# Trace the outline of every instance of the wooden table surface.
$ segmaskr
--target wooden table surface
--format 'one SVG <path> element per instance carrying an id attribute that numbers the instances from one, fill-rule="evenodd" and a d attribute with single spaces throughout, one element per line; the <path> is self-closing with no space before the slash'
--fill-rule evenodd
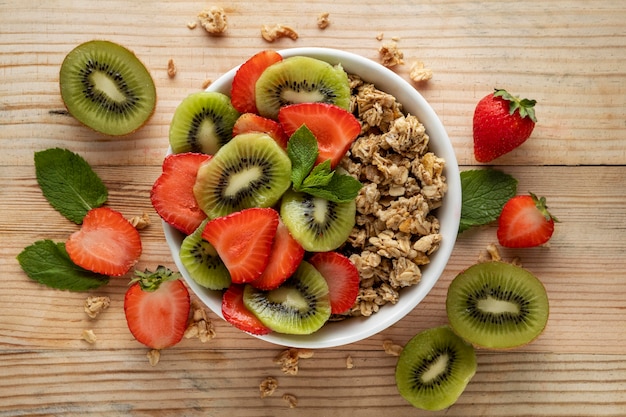
<path id="1" fill-rule="evenodd" d="M 358 413 L 362 416 L 625 416 L 626 412 L 626 5 L 623 1 L 553 0 L 531 2 L 507 1 L 310 0 L 305 3 L 283 0 L 222 2 L 228 17 L 228 29 L 220 38 L 187 26 L 208 3 L 196 1 L 136 1 L 5 0 L 0 6 L 0 416 L 83 416 L 87 415 L 136 416 L 337 416 Z M 472 153 L 471 119 L 476 102 L 496 86 L 536 100 L 538 123 L 530 141 L 492 164 L 519 179 L 519 192 L 531 191 L 547 197 L 553 213 L 561 220 L 549 246 L 523 250 L 501 250 L 505 259 L 517 257 L 544 282 L 551 301 L 551 314 L 545 333 L 529 346 L 505 352 L 478 352 L 478 372 L 455 405 L 437 414 L 414 409 L 398 395 L 394 381 L 395 357 L 384 353 L 381 342 L 388 339 L 402 345 L 422 329 L 446 323 L 444 303 L 447 286 L 458 272 L 476 262 L 488 244 L 496 241 L 494 225 L 460 235 L 446 270 L 431 293 L 411 314 L 389 329 L 359 343 L 315 351 L 314 357 L 301 360 L 298 375 L 285 375 L 272 359 L 284 349 L 241 333 L 209 312 L 217 336 L 206 344 L 192 338 L 162 352 L 160 363 L 151 367 L 146 357 L 147 349 L 135 341 L 127 329 L 122 306 L 128 279 L 112 279 L 108 286 L 85 294 L 51 290 L 30 280 L 19 267 L 15 256 L 27 245 L 44 238 L 62 241 L 77 228 L 48 205 L 35 180 L 33 152 L 53 147 L 65 147 L 87 158 L 110 191 L 108 204 L 130 217 L 148 212 L 153 224 L 141 233 L 144 250 L 137 268 L 174 267 L 158 217 L 150 205 L 149 194 L 168 145 L 168 125 L 175 108 L 183 98 L 261 49 L 318 46 L 340 48 L 378 61 L 378 47 L 396 37 L 406 63 L 395 70 L 407 80 L 411 61 L 419 60 L 434 71 L 431 81 L 414 85 L 434 107 L 447 129 L 462 170 L 477 166 Z M 64 108 L 58 89 L 58 72 L 64 56 L 78 43 L 96 38 L 114 40 L 135 51 L 155 79 L 159 100 L 154 116 L 144 128 L 128 137 L 111 138 L 92 132 L 61 112 Z M 292 25 L 300 37 L 268 43 L 260 37 L 261 24 Z M 109 295 L 112 306 L 94 321 L 82 311 L 86 295 Z M 272 397 L 260 398 L 258 385 L 266 376 L 275 376 L 280 386 Z M 329 12 L 331 26 L 321 31 L 315 23 L 320 12 Z M 99 339 L 92 346 L 81 339 L 83 329 L 93 329 Z M 298 398 L 297 408 L 291 410 L 281 396 L 288 393 Z M 171 57 L 179 69 L 174 79 L 167 76 L 167 63 Z M 354 368 L 346 368 L 346 356 L 353 357 Z"/>

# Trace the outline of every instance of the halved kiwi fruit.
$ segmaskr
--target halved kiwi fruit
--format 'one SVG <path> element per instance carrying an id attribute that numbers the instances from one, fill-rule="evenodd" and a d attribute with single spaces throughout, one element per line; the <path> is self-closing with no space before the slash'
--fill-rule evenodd
<path id="1" fill-rule="evenodd" d="M 477 362 L 474 348 L 457 335 L 447 326 L 441 326 L 422 331 L 412 338 L 404 347 L 397 361 L 395 376 L 398 390 L 402 396 L 415 407 L 426 410 L 437 411 L 448 407 L 455 403 L 477 370 Z"/>
<path id="2" fill-rule="evenodd" d="M 281 219 L 293 237 L 306 251 L 315 252 L 323 252 L 336 249 L 346 241 L 350 234 L 355 223 L 356 207 L 354 200 L 344 203 L 336 203 L 304 193 L 289 190 L 282 196 L 280 211 Z"/>
<path id="3" fill-rule="evenodd" d="M 266 134 L 262 133 L 249 133 L 238 135 L 225 145 L 207 162 L 199 167 L 193 191 L 200 208 L 211 218 L 223 216 L 245 208 L 258 207 L 270 207 L 277 203 L 282 195 L 289 187 L 291 183 L 291 162 L 285 150 L 281 148 L 276 141 Z"/>
<path id="4" fill-rule="evenodd" d="M 325 279 L 310 263 L 303 261 L 293 275 L 278 288 L 268 291 L 264 291 L 247 284 L 244 290 L 243 300 L 246 307 L 251 312 L 266 326 L 276 332 L 287 334 L 298 334 L 303 335 L 310 334 L 320 329 L 330 317 L 331 311 L 328 286 Z"/>
<path id="5" fill-rule="evenodd" d="M 202 233 L 209 219 L 205 219 L 198 228 L 191 234 L 185 237 L 182 242 L 179 256 L 181 261 L 191 278 L 197 283 L 202 286 L 212 290 L 220 290 L 228 288 L 232 282 L 228 270 L 220 258 L 214 247 L 206 240 L 202 238 Z"/>
<path id="6" fill-rule="evenodd" d="M 276 120 L 280 107 L 290 104 L 309 102 L 322 102 L 336 105 L 347 110 L 350 106 L 350 87 L 347 74 L 340 65 L 334 66 L 324 61 L 310 57 L 297 56 L 284 59 L 266 68 L 256 82 L 255 91 L 256 105 L 260 115 Z"/>
<path id="7" fill-rule="evenodd" d="M 189 95 L 177 106 L 171 122 L 169 133 L 169 142 L 173 153 L 194 152 L 199 153 L 214 154 L 232 138 L 233 127 L 240 114 L 232 105 L 229 97 L 224 94 L 217 92 L 200 91 Z"/>
<path id="8" fill-rule="evenodd" d="M 108 135 L 119 136 L 128 134 L 143 126 L 153 113 L 156 105 L 156 89 L 151 75 L 134 53 L 122 46 L 109 41 L 95 40 L 80 44 L 70 52 L 63 61 L 60 71 L 60 88 L 62 98 L 70 114 L 83 124 L 94 130 Z"/>
<path id="9" fill-rule="evenodd" d="M 525 269 L 505 262 L 493 261 L 473 265 L 455 277 L 448 288 L 446 308 L 451 327 L 460 336 L 475 346 L 494 349 L 504 349 L 517 347 L 529 343 L 541 334 L 547 323 L 549 311 L 549 304 L 546 291 L 542 283 L 531 273 Z"/>

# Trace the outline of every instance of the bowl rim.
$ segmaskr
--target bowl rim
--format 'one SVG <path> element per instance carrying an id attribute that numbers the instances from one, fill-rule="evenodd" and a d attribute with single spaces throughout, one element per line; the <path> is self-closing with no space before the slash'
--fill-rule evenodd
<path id="1" fill-rule="evenodd" d="M 413 85 L 392 70 L 370 59 L 354 53 L 332 48 L 318 47 L 296 47 L 276 51 L 285 58 L 295 56 L 308 56 L 324 60 L 334 65 L 340 63 L 347 72 L 358 74 L 363 80 L 374 83 L 377 88 L 395 96 L 405 112 L 417 116 L 431 138 L 429 147 L 436 155 L 445 159 L 444 173 L 448 187 L 441 206 L 437 210 L 437 219 L 445 217 L 446 223 L 440 221 L 440 233 L 443 237 L 438 250 L 431 255 L 431 262 L 422 268 L 422 278 L 418 284 L 402 289 L 402 296 L 397 304 L 386 303 L 377 313 L 369 317 L 352 317 L 343 321 L 328 323 L 320 330 L 310 335 L 290 335 L 273 332 L 267 335 L 251 335 L 258 339 L 277 345 L 287 347 L 316 349 L 338 347 L 364 340 L 394 325 L 416 308 L 431 290 L 442 275 L 450 257 L 455 244 L 460 221 L 461 205 L 461 188 L 458 162 L 450 140 L 444 126 L 434 110 Z M 188 274 L 180 259 L 180 244 L 183 238 L 183 234 L 162 220 L 164 234 L 174 261 L 188 286 L 205 305 L 222 319 L 221 298 L 217 299 L 218 291 L 212 291 L 198 285 Z M 239 66 L 236 66 L 222 75 L 209 86 L 205 91 L 217 91 L 229 95 L 232 79 Z M 169 147 L 167 154 L 172 153 Z M 432 141 L 433 133 L 436 141 Z"/>

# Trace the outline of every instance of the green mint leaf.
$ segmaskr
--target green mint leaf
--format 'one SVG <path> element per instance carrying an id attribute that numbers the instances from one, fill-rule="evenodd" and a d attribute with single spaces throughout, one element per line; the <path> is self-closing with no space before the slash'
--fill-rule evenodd
<path id="1" fill-rule="evenodd" d="M 495 169 L 482 169 L 478 170 L 470 170 L 461 172 L 462 201 L 461 218 L 459 232 L 460 233 L 474 226 L 478 226 L 487 224 L 497 220 L 505 203 L 517 193 L 517 180 L 510 175 Z"/>
<path id="2" fill-rule="evenodd" d="M 318 197 L 337 203 L 344 203 L 354 200 L 357 196 L 362 186 L 360 182 L 351 176 L 343 174 L 335 173 L 330 182 L 326 186 L 320 187 L 303 188 L 301 191 L 309 194 Z"/>
<path id="3" fill-rule="evenodd" d="M 311 131 L 304 125 L 303 125 L 292 134 L 288 142 L 287 148 L 287 152 L 292 164 L 292 171 L 291 175 L 294 188 L 298 189 L 314 167 L 318 154 L 318 147 L 317 140 Z"/>
<path id="4" fill-rule="evenodd" d="M 331 166 L 330 160 L 327 160 L 322 163 L 315 165 L 309 174 L 302 183 L 302 187 L 321 187 L 326 186 L 330 182 L 334 175 L 334 171 L 332 171 Z"/>
<path id="5" fill-rule="evenodd" d="M 74 264 L 71 260 L 65 249 L 65 243 L 56 243 L 51 240 L 41 240 L 25 248 L 17 257 L 19 264 L 29 277 L 34 280 L 49 287 L 62 290 L 77 291 L 85 291 L 97 288 L 108 283 L 109 278 L 104 275 L 94 273 L 86 270 Z"/>
<path id="6" fill-rule="evenodd" d="M 84 217 L 89 210 L 103 205 L 108 197 L 108 192 L 102 181 L 82 157 L 66 149 L 55 148 L 37 152 L 34 157 L 37 181 L 45 197 L 54 208 L 71 221 L 80 225 Z"/>

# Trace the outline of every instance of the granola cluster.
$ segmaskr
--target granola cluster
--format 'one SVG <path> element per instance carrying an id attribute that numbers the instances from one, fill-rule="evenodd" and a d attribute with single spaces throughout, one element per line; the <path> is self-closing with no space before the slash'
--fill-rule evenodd
<path id="1" fill-rule="evenodd" d="M 364 185 L 356 199 L 357 212 L 355 227 L 343 249 L 358 268 L 362 280 L 358 299 L 348 315 L 357 316 L 370 316 L 386 303 L 397 303 L 401 288 L 417 284 L 421 278 L 421 266 L 428 264 L 430 255 L 438 249 L 441 241 L 439 221 L 433 213 L 441 204 L 448 185 L 443 172 L 445 161 L 428 150 L 429 138 L 422 123 L 414 115 L 404 114 L 401 104 L 391 95 L 377 89 L 373 84 L 365 82 L 357 76 L 351 75 L 352 109 L 361 122 L 363 130 L 340 165 Z"/>

